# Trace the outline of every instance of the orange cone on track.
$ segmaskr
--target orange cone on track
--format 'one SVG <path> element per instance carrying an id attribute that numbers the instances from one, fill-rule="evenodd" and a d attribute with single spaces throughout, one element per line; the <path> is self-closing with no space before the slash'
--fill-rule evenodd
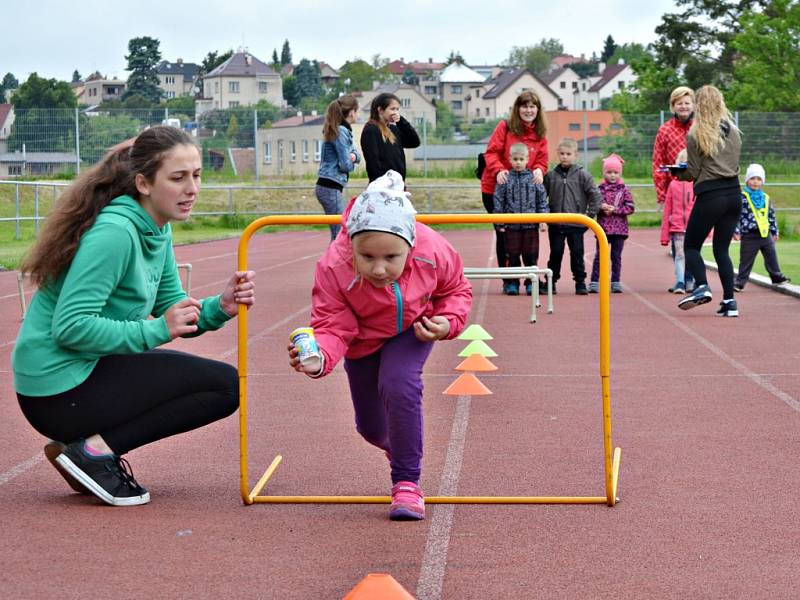
<path id="1" fill-rule="evenodd" d="M 443 393 L 446 395 L 470 396 L 477 395 L 491 395 L 492 393 L 474 374 L 467 372 L 459 376 Z"/>
<path id="2" fill-rule="evenodd" d="M 344 600 L 415 600 L 413 596 L 402 587 L 391 575 L 387 574 L 371 573 L 359 582 L 344 598 Z"/>
<path id="3" fill-rule="evenodd" d="M 498 367 L 481 354 L 473 354 L 460 363 L 455 369 L 461 371 L 470 371 L 474 372 L 489 371 L 493 371 L 498 370 Z"/>

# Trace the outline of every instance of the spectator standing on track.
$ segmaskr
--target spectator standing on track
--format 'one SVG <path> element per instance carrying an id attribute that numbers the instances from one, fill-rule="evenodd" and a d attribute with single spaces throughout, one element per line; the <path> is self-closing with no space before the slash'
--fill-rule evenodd
<path id="1" fill-rule="evenodd" d="M 422 370 L 435 340 L 455 338 L 463 329 L 472 303 L 472 286 L 465 277 L 461 257 L 439 233 L 415 221 L 415 211 L 408 198 L 400 175 L 391 171 L 374 182 L 346 208 L 344 229 L 317 264 L 312 295 L 311 324 L 322 355 L 320 364 L 301 364 L 294 345 L 289 346 L 290 366 L 315 378 L 328 375 L 343 357 L 355 412 L 356 429 L 365 440 L 383 450 L 390 462 L 392 487 L 391 520 L 416 520 L 425 518 L 424 497 L 419 485 L 423 453 L 423 393 Z"/>
<path id="2" fill-rule="evenodd" d="M 550 213 L 571 213 L 584 214 L 593 218 L 597 215 L 601 203 L 602 197 L 590 174 L 577 164 L 577 143 L 572 138 L 563 138 L 558 145 L 559 166 L 547 173 L 544 179 L 544 185 L 549 198 Z M 548 268 L 552 270 L 553 293 L 556 294 L 556 283 L 560 278 L 565 242 L 569 245 L 571 271 L 575 282 L 575 294 L 580 295 L 587 295 L 583 237 L 587 227 L 571 224 L 550 224 L 548 231 L 550 250 Z"/>
<path id="3" fill-rule="evenodd" d="M 653 171 L 653 181 L 656 189 L 657 201 L 660 207 L 665 202 L 669 183 L 676 178 L 674 174 L 661 168 L 665 165 L 673 164 L 679 152 L 686 148 L 688 134 L 693 122 L 695 96 L 692 88 L 681 86 L 674 89 L 670 95 L 670 109 L 672 113 L 672 117 L 663 123 L 658 130 L 653 147 L 652 167 Z"/>
<path id="4" fill-rule="evenodd" d="M 342 192 L 349 179 L 349 175 L 355 168 L 361 157 L 353 142 L 352 124 L 356 122 L 358 110 L 358 103 L 352 95 L 344 95 L 328 104 L 323 127 L 323 138 L 318 175 L 314 193 L 327 215 L 341 215 L 344 205 Z M 341 224 L 330 225 L 331 241 L 335 239 L 341 227 Z"/>
<path id="5" fill-rule="evenodd" d="M 493 213 L 510 213 L 519 214 L 548 212 L 547 196 L 543 185 L 534 183 L 533 173 L 527 167 L 529 160 L 529 152 L 527 146 L 521 142 L 511 145 L 509 152 L 509 161 L 512 167 L 506 177 L 506 182 L 497 185 L 494 194 Z M 504 236 L 509 267 L 537 266 L 539 252 L 539 224 L 533 223 L 495 224 L 498 235 Z M 505 294 L 515 296 L 519 294 L 519 280 L 507 280 L 502 288 Z M 524 283 L 527 295 L 532 295 L 532 282 L 527 278 Z"/>
<path id="6" fill-rule="evenodd" d="M 15 387 L 23 415 L 37 431 L 53 440 L 45 446 L 45 455 L 76 492 L 91 493 L 111 505 L 137 505 L 149 502 L 149 493 L 139 485 L 122 455 L 136 448 L 174 434 L 193 430 L 234 413 L 238 407 L 238 373 L 228 364 L 171 350 L 153 349 L 180 336 L 188 337 L 219 328 L 237 313 L 240 304 L 254 304 L 254 272 L 235 272 L 220 295 L 198 300 L 187 296 L 181 285 L 172 246 L 171 221 L 186 221 L 197 198 L 202 163 L 199 149 L 183 130 L 158 125 L 144 131 L 130 144 L 117 146 L 65 191 L 22 267 L 39 286 L 26 314 L 12 356 Z"/>
<path id="7" fill-rule="evenodd" d="M 741 211 L 741 191 L 738 177 L 741 146 L 741 134 L 725 104 L 723 94 L 715 86 L 705 85 L 696 92 L 696 116 L 687 140 L 688 167 L 677 171 L 678 178 L 693 181 L 696 199 L 690 217 L 685 236 L 685 250 L 687 265 L 695 280 L 695 290 L 679 302 L 678 306 L 684 311 L 711 301 L 712 293 L 707 281 L 705 265 L 701 253 L 702 244 L 713 227 L 712 246 L 723 291 L 723 299 L 716 314 L 725 317 L 738 317 L 738 308 L 734 295 L 734 273 L 729 248 Z"/>
<path id="8" fill-rule="evenodd" d="M 742 193 L 742 207 L 738 223 L 733 238 L 741 241 L 738 275 L 734 285 L 735 292 L 742 292 L 748 280 L 756 257 L 760 250 L 764 259 L 764 264 L 773 284 L 780 284 L 790 281 L 781 271 L 778 260 L 775 242 L 780 238 L 774 210 L 768 194 L 764 193 L 762 187 L 765 181 L 765 169 L 759 164 L 750 164 L 747 169 L 745 179 L 746 186 Z"/>
<path id="9" fill-rule="evenodd" d="M 400 113 L 400 100 L 396 95 L 389 93 L 381 93 L 372 100 L 370 114 L 370 118 L 363 128 L 360 140 L 370 183 L 391 170 L 399 173 L 404 181 L 406 180 L 406 161 L 404 149 L 420 147 L 420 140 L 414 128 Z"/>
<path id="10" fill-rule="evenodd" d="M 663 209 L 660 243 L 663 247 L 671 244 L 675 274 L 675 283 L 667 290 L 671 293 L 680 294 L 693 291 L 694 287 L 694 281 L 691 272 L 686 269 L 684 243 L 686 228 L 695 200 L 692 182 L 673 179 L 669 184 Z M 685 161 L 685 149 L 682 153 L 684 157 L 682 161 L 679 157 L 675 163 Z"/>
<path id="11" fill-rule="evenodd" d="M 486 211 L 491 214 L 494 210 L 494 192 L 498 184 L 505 184 L 511 168 L 509 160 L 511 145 L 519 143 L 525 144 L 529 151 L 527 167 L 532 172 L 534 184 L 542 184 L 548 165 L 548 143 L 546 137 L 547 127 L 545 115 L 539 97 L 531 91 L 524 91 L 517 97 L 511 110 L 509 119 L 500 121 L 490 137 L 484 156 L 486 164 L 481 180 L 482 200 Z M 496 230 L 496 254 L 499 268 L 507 266 L 508 260 L 503 234 Z"/>
<path id="12" fill-rule="evenodd" d="M 621 279 L 621 259 L 625 241 L 629 236 L 628 217 L 635 210 L 633 198 L 630 191 L 621 178 L 624 160 L 616 154 L 611 154 L 603 160 L 602 166 L 604 180 L 598 187 L 602 197 L 597 220 L 606 234 L 610 246 L 611 262 L 611 293 L 622 293 Z M 589 293 L 597 293 L 599 289 L 599 242 L 596 241 L 596 249 L 589 289 Z"/>

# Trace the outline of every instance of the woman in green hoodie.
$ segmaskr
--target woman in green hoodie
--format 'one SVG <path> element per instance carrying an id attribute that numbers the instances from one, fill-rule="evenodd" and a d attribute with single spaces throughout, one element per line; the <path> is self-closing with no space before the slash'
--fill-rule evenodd
<path id="1" fill-rule="evenodd" d="M 191 137 L 178 128 L 158 126 L 144 131 L 130 144 L 116 148 L 66 190 L 21 268 L 39 287 L 31 302 L 12 354 L 15 388 L 23 414 L 36 430 L 52 440 L 45 447 L 46 456 L 76 492 L 92 493 L 111 505 L 137 505 L 149 502 L 149 493 L 137 483 L 122 455 L 149 442 L 198 428 L 234 413 L 238 407 L 238 373 L 231 365 L 172 350 L 154 349 L 178 337 L 192 337 L 219 328 L 237 313 L 240 304 L 254 304 L 254 272 L 234 272 L 221 294 L 200 300 L 188 297 L 181 285 L 173 251 L 170 221 L 188 220 L 200 186 L 201 156 Z"/>

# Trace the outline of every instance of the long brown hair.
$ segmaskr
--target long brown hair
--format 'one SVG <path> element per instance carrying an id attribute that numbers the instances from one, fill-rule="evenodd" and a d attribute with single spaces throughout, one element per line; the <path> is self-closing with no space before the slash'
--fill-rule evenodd
<path id="1" fill-rule="evenodd" d="M 142 174 L 146 180 L 152 183 L 166 153 L 178 145 L 196 145 L 191 137 L 181 129 L 168 126 L 156 126 L 143 131 L 131 145 L 121 144 L 111 149 L 101 161 L 81 175 L 61 195 L 53 212 L 47 217 L 38 240 L 24 258 L 19 270 L 30 274 L 32 281 L 39 286 L 54 281 L 70 264 L 76 253 L 82 236 L 94 223 L 100 211 L 118 196 L 125 195 L 138 199 L 138 192 L 135 185 L 135 174 Z"/>
<path id="2" fill-rule="evenodd" d="M 344 95 L 333 101 L 327 107 L 323 129 L 323 136 L 325 141 L 332 142 L 336 140 L 339 134 L 338 127 L 345 123 L 346 116 L 353 110 L 358 110 L 358 103 L 355 97 L 351 95 Z"/>
<path id="3" fill-rule="evenodd" d="M 546 119 L 539 97 L 534 93 L 530 91 L 523 91 L 517 98 L 512 108 L 508 121 L 509 128 L 513 134 L 520 136 L 524 134 L 523 122 L 519 115 L 519 108 L 527 104 L 533 104 L 538 108 L 537 115 L 533 123 L 534 130 L 539 138 L 545 138 L 547 130 Z"/>
<path id="4" fill-rule="evenodd" d="M 370 118 L 370 122 L 379 128 L 383 140 L 392 144 L 396 143 L 396 138 L 394 134 L 384 121 L 381 119 L 379 110 L 386 110 L 393 100 L 400 104 L 400 100 L 395 94 L 384 92 L 375 97 L 371 103 Z"/>

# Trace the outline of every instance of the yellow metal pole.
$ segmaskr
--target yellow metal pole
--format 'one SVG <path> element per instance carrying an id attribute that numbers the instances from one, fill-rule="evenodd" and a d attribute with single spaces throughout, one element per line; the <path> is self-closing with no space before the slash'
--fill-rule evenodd
<path id="1" fill-rule="evenodd" d="M 598 240 L 599 250 L 599 331 L 604 447 L 605 497 L 513 497 L 491 496 L 430 497 L 425 500 L 430 503 L 560 504 L 605 503 L 609 506 L 615 506 L 621 450 L 613 447 L 611 421 L 610 390 L 610 251 L 605 233 L 596 221 L 584 215 L 568 213 L 501 214 L 435 214 L 417 215 L 417 221 L 430 224 L 479 223 L 570 223 L 584 226 L 592 230 Z M 253 491 L 249 492 L 248 474 L 247 413 L 247 307 L 240 307 L 238 326 L 238 362 L 240 389 L 240 488 L 244 503 L 379 503 L 390 502 L 387 496 L 257 496 L 259 492 L 269 479 L 280 461 L 280 457 L 276 458 Z M 257 230 L 270 225 L 308 224 L 316 225 L 337 224 L 341 217 L 322 215 L 275 215 L 260 218 L 252 222 L 244 231 L 239 243 L 238 270 L 247 270 L 247 249 L 250 238 Z"/>

